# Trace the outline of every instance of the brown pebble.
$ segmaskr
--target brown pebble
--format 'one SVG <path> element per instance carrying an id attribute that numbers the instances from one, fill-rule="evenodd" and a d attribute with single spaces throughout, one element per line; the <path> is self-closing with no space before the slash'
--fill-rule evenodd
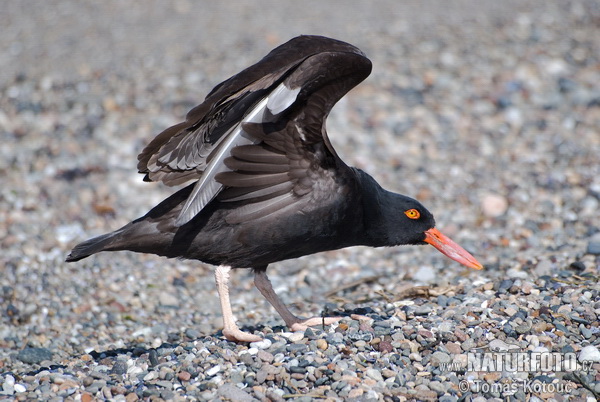
<path id="1" fill-rule="evenodd" d="M 359 325 L 359 330 L 363 331 L 364 332 L 374 332 L 374 330 L 372 327 L 372 326 L 365 322 L 361 322 Z"/>
<path id="2" fill-rule="evenodd" d="M 494 283 L 492 282 L 488 282 L 483 285 L 483 290 L 492 290 L 494 287 Z"/>
<path id="3" fill-rule="evenodd" d="M 428 330 L 423 329 L 419 329 L 421 330 L 418 330 L 418 334 L 427 339 L 435 338 L 432 332 Z"/>
<path id="4" fill-rule="evenodd" d="M 460 354 L 462 353 L 462 349 L 460 345 L 458 343 L 452 342 L 448 342 L 445 346 L 449 353 L 454 354 Z"/>
<path id="5" fill-rule="evenodd" d="M 93 401 L 94 397 L 88 392 L 83 392 L 81 395 L 81 402 L 89 402 Z"/>
<path id="6" fill-rule="evenodd" d="M 469 338 L 468 335 L 459 329 L 454 330 L 454 334 L 457 338 L 459 341 L 463 342 L 467 340 Z"/>
<path id="7" fill-rule="evenodd" d="M 378 347 L 379 352 L 384 353 L 391 353 L 394 349 L 391 343 L 387 341 L 383 340 L 384 341 L 379 342 Z"/>
<path id="8" fill-rule="evenodd" d="M 262 361 L 267 363 L 271 363 L 273 362 L 274 358 L 273 354 L 263 350 L 259 350 L 257 354 L 257 357 Z"/>
<path id="9" fill-rule="evenodd" d="M 326 340 L 324 339 L 317 339 L 316 341 L 316 345 L 318 349 L 322 350 L 326 350 L 328 348 L 328 344 Z"/>
<path id="10" fill-rule="evenodd" d="M 502 374 L 501 372 L 489 372 L 491 373 L 487 373 L 483 376 L 486 381 L 490 383 L 495 383 L 501 378 Z"/>
<path id="11" fill-rule="evenodd" d="M 177 376 L 180 381 L 189 381 L 191 377 L 191 375 L 189 372 L 185 371 L 180 371 Z"/>
<path id="12" fill-rule="evenodd" d="M 419 395 L 418 393 L 419 400 L 428 401 L 435 401 L 438 399 L 437 392 L 430 390 L 419 390 Z M 425 373 L 428 375 L 431 373 Z M 420 374 L 419 372 L 417 375 Z"/>
<path id="13" fill-rule="evenodd" d="M 138 400 L 139 399 L 138 395 L 134 392 L 130 392 L 125 398 L 126 402 L 133 402 Z"/>

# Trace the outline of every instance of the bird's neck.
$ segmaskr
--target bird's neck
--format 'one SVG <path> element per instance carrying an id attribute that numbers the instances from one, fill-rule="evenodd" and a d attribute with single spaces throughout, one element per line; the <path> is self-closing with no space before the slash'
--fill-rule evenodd
<path id="1" fill-rule="evenodd" d="M 401 244 L 396 237 L 395 225 L 394 223 L 396 214 L 401 213 L 397 208 L 398 200 L 403 196 L 384 189 L 369 175 L 362 171 L 357 170 L 360 184 L 362 188 L 363 222 L 364 229 L 360 240 L 363 245 L 375 247 L 389 246 L 393 246 Z"/>

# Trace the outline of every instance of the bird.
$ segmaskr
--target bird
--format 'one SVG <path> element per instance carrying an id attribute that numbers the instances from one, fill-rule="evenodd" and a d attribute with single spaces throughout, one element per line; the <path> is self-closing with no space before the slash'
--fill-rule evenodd
<path id="1" fill-rule="evenodd" d="M 360 169 L 348 166 L 337 154 L 327 135 L 326 120 L 333 106 L 350 90 L 368 77 L 373 65 L 362 51 L 348 43 L 323 36 L 303 35 L 294 38 L 274 49 L 258 62 L 219 84 L 208 94 L 203 102 L 189 111 L 184 121 L 166 129 L 155 137 L 138 156 L 138 172 L 144 175 L 144 181 L 161 182 L 169 186 L 188 185 L 175 192 L 144 215 L 113 232 L 93 238 L 75 246 L 66 258 L 66 262 L 74 262 L 103 251 L 129 251 L 154 254 L 170 258 L 197 260 L 216 266 L 214 274 L 223 317 L 222 335 L 231 342 L 256 342 L 262 337 L 239 329 L 233 314 L 229 296 L 229 281 L 232 270 L 246 268 L 253 270 L 255 286 L 278 313 L 290 330 L 299 331 L 318 324 L 331 325 L 342 317 L 322 317 L 304 318 L 294 315 L 275 293 L 266 272 L 269 264 L 319 252 L 361 245 L 375 247 L 430 244 L 448 257 L 470 268 L 484 268 L 472 255 L 438 230 L 433 215 L 418 200 L 383 189 L 372 176 Z"/>

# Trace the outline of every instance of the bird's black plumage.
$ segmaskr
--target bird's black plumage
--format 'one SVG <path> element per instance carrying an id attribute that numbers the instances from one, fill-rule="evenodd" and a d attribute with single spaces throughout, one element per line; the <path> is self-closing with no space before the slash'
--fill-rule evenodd
<path id="1" fill-rule="evenodd" d="M 184 122 L 167 129 L 156 137 L 140 154 L 138 168 L 148 181 L 161 181 L 171 186 L 193 180 L 192 184 L 178 191 L 142 217 L 112 233 L 89 240 L 75 247 L 66 260 L 75 261 L 101 251 L 125 250 L 198 260 L 216 265 L 263 270 L 270 263 L 313 253 L 356 245 L 381 246 L 430 243 L 435 245 L 431 234 L 435 224 L 432 214 L 416 200 L 384 190 L 365 172 L 348 166 L 338 157 L 326 134 L 325 121 L 333 105 L 351 89 L 369 75 L 372 64 L 358 48 L 343 42 L 319 36 L 300 36 L 276 48 L 259 62 L 215 87 L 201 104 L 189 112 Z M 268 297 L 265 282 L 261 279 L 259 290 Z"/>

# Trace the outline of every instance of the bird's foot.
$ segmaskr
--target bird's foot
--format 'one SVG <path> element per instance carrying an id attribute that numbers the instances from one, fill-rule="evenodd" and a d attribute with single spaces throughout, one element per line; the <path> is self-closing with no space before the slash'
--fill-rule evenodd
<path id="1" fill-rule="evenodd" d="M 222 329 L 223 334 L 227 340 L 237 342 L 257 342 L 263 340 L 263 338 L 257 335 L 252 334 L 242 331 L 238 327 L 233 329 Z"/>
<path id="2" fill-rule="evenodd" d="M 305 331 L 309 327 L 321 325 L 330 325 L 337 322 L 346 317 L 312 317 L 307 319 L 303 319 L 295 316 L 296 320 L 288 325 L 292 331 Z M 363 315 L 353 314 L 349 317 L 359 321 L 364 320 L 371 320 L 371 318 Z"/>
<path id="3" fill-rule="evenodd" d="M 303 319 L 298 316 L 296 321 L 288 325 L 293 332 L 300 331 L 305 331 L 307 328 L 320 325 L 330 325 L 337 322 L 344 317 L 312 317 L 307 319 Z"/>

